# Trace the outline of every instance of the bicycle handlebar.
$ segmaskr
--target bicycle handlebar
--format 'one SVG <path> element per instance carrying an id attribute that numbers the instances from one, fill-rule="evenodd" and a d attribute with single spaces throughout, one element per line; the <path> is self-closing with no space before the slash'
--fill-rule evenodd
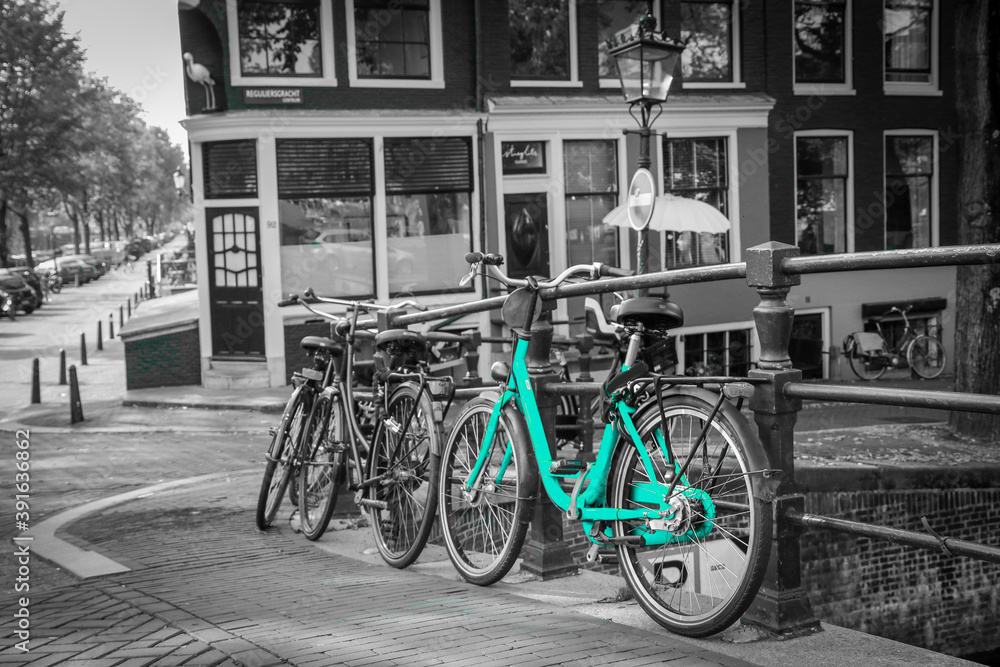
<path id="1" fill-rule="evenodd" d="M 465 256 L 466 261 L 473 265 L 470 276 L 476 273 L 479 264 L 485 265 L 487 275 L 510 287 L 524 287 L 529 286 L 533 289 L 547 289 L 556 287 L 574 275 L 588 275 L 591 281 L 600 277 L 615 276 L 632 276 L 632 272 L 609 266 L 599 262 L 591 264 L 580 264 L 569 267 L 552 280 L 544 281 L 531 277 L 527 279 L 513 279 L 506 275 L 497 268 L 503 264 L 503 257 L 495 254 L 485 254 L 478 252 L 472 252 Z"/>

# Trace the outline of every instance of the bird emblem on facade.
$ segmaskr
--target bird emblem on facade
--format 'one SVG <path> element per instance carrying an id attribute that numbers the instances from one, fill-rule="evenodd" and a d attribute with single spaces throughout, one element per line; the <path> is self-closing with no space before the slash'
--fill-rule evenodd
<path id="1" fill-rule="evenodd" d="M 193 81 L 202 85 L 206 93 L 206 107 L 202 111 L 210 111 L 216 109 L 214 88 L 215 83 L 207 67 L 201 64 L 195 63 L 191 53 L 187 52 L 183 54 L 186 65 L 185 70 L 188 77 Z"/>

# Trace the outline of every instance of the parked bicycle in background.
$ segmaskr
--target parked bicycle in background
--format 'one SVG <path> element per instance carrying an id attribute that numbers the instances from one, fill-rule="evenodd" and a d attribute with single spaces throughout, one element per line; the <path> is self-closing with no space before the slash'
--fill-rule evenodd
<path id="1" fill-rule="evenodd" d="M 862 380 L 877 380 L 890 368 L 899 369 L 909 368 L 921 379 L 934 379 L 943 373 L 947 359 L 944 347 L 938 339 L 926 334 L 917 334 L 907 315 L 913 306 L 903 309 L 894 307 L 884 313 L 882 317 L 875 321 L 877 332 L 853 332 L 843 340 L 843 353 L 855 374 Z M 904 329 L 896 344 L 890 347 L 885 339 L 882 327 L 882 319 L 896 313 L 902 317 Z"/>

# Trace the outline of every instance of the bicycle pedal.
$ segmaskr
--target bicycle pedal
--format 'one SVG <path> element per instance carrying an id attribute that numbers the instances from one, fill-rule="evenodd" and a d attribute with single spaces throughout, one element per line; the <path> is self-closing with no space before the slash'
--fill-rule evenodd
<path id="1" fill-rule="evenodd" d="M 617 552 L 615 548 L 596 544 L 592 544 L 586 555 L 586 560 L 588 563 L 611 564 L 618 564 L 618 559 Z"/>
<path id="2" fill-rule="evenodd" d="M 359 506 L 368 508 L 372 508 L 382 510 L 388 509 L 388 504 L 386 501 L 382 501 L 365 498 L 362 498 L 358 503 Z"/>
<path id="3" fill-rule="evenodd" d="M 562 459 L 560 460 L 554 460 L 549 467 L 549 473 L 558 476 L 567 476 L 576 475 L 587 470 L 588 465 L 586 462 L 574 459 Z"/>

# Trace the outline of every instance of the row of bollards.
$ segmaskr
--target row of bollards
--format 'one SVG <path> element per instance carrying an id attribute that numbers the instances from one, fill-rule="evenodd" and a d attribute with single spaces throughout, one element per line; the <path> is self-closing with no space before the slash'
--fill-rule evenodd
<path id="1" fill-rule="evenodd" d="M 71 364 L 68 368 L 68 376 L 71 425 L 84 421 L 83 411 L 76 366 Z M 123 306 L 119 306 L 118 313 L 119 332 L 124 326 L 127 316 L 131 318 L 133 310 L 138 308 L 140 301 L 146 299 L 148 293 L 147 286 L 143 285 Z M 40 361 L 37 357 L 32 360 L 31 383 L 31 404 L 41 404 L 41 384 Z M 58 385 L 63 386 L 67 385 L 66 350 L 61 348 L 59 352 L 59 370 Z M 87 355 L 86 334 L 80 331 L 80 366 L 88 366 Z M 103 320 L 97 319 L 97 339 L 96 350 L 103 351 Z M 108 339 L 114 339 L 114 312 L 108 313 Z"/>

